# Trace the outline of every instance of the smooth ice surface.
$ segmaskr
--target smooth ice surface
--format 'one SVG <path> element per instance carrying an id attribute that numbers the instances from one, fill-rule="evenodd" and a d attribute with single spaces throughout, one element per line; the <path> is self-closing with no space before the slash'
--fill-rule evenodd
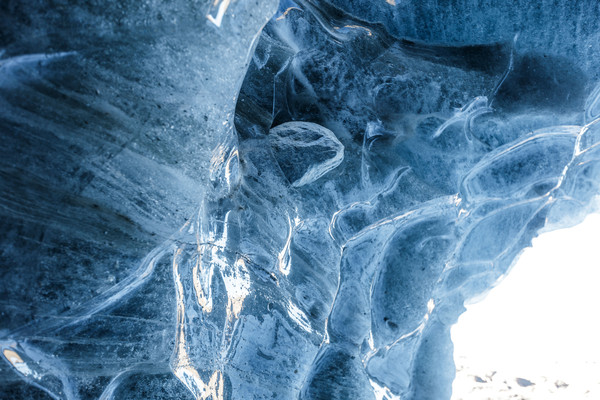
<path id="1" fill-rule="evenodd" d="M 117 399 L 450 399 L 454 369 L 450 328 L 464 310 L 464 302 L 492 288 L 540 229 L 572 225 L 597 208 L 600 150 L 600 13 L 597 1 L 519 2 L 508 8 L 474 0 L 442 6 L 433 1 L 280 1 L 198 1 L 93 3 L 72 1 L 54 5 L 9 1 L 2 5 L 0 48 L 0 177 L 1 286 L 0 343 L 3 360 L 0 392 L 7 398 Z"/>

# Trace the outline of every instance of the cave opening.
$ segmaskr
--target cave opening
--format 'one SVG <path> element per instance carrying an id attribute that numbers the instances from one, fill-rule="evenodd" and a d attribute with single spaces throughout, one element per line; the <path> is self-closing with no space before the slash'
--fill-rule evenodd
<path id="1" fill-rule="evenodd" d="M 469 305 L 452 330 L 452 337 L 455 347 L 454 357 L 458 373 L 453 386 L 453 400 L 513 398 L 530 399 L 596 398 L 600 393 L 600 348 L 596 345 L 600 332 L 596 311 L 600 303 L 600 295 L 596 289 L 600 274 L 596 239 L 600 233 L 600 214 L 591 214 L 578 226 L 545 233 L 534 239 L 532 247 L 525 250 L 506 278 L 484 298 Z"/>

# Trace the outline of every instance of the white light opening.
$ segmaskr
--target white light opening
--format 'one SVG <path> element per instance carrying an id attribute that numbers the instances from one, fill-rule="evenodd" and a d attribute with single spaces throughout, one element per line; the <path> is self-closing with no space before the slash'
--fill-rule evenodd
<path id="1" fill-rule="evenodd" d="M 526 400 L 585 399 L 600 399 L 600 215 L 594 213 L 578 226 L 543 234 L 533 240 L 533 246 L 525 250 L 507 277 L 480 302 L 469 306 L 452 329 L 457 375 L 454 383 L 452 400 L 505 400 L 513 398 Z"/>

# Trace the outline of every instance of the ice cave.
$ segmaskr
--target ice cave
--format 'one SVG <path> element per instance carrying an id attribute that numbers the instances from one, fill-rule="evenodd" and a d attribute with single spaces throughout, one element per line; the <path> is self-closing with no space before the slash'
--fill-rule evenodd
<path id="1" fill-rule="evenodd" d="M 597 210 L 600 187 L 600 3 L 596 0 L 279 0 L 47 0 L 4 0 L 0 5 L 0 342 L 0 399 L 123 400 L 127 399 L 282 400 L 450 400 L 455 372 L 451 330 L 469 301 L 486 293 L 508 274 L 516 259 L 539 233 L 575 225 Z"/>

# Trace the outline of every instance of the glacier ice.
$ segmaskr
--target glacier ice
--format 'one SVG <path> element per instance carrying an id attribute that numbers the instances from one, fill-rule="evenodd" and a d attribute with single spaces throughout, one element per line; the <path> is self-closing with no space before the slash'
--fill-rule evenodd
<path id="1" fill-rule="evenodd" d="M 71 0 L 45 4 L 10 0 L 0 7 L 0 133 L 1 282 L 0 295 L 1 398 L 112 399 L 448 399 L 454 374 L 450 328 L 464 310 L 463 302 L 488 290 L 508 272 L 513 261 L 539 231 L 574 224 L 596 209 L 600 175 L 600 6 L 595 0 L 518 2 L 509 6 L 474 0 L 444 4 L 432 1 L 242 0 L 95 3 Z"/>

